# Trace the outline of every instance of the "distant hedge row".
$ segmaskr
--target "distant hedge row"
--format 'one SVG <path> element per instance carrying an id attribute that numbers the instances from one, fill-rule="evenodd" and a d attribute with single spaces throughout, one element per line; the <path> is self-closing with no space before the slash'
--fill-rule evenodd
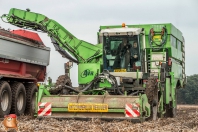
<path id="1" fill-rule="evenodd" d="M 177 103 L 180 104 L 198 104 L 198 74 L 193 74 L 195 75 L 188 76 L 187 79 L 187 83 L 185 88 L 184 89 L 182 88 L 183 89 L 178 89 L 177 94 Z"/>

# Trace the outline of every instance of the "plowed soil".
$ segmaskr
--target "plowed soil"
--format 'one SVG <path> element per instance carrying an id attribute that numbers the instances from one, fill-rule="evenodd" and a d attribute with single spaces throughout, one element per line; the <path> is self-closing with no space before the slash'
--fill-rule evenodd
<path id="1" fill-rule="evenodd" d="M 98 119 L 92 119 L 88 121 L 72 120 L 59 120 L 50 118 L 46 118 L 41 120 L 37 119 L 31 119 L 27 116 L 21 116 L 17 118 L 19 123 L 18 126 L 20 132 L 104 132 L 157 132 L 163 132 L 161 131 L 170 132 L 198 132 L 198 106 L 194 105 L 178 105 L 177 112 L 177 117 L 175 118 L 163 118 L 159 119 L 156 121 L 149 121 L 141 123 L 133 123 L 129 121 L 102 121 Z M 1 123 L 0 131 L 4 131 L 3 125 Z M 16 130 L 11 129 L 8 131 L 13 132 Z M 1 122 L 4 119 L 0 119 Z"/>

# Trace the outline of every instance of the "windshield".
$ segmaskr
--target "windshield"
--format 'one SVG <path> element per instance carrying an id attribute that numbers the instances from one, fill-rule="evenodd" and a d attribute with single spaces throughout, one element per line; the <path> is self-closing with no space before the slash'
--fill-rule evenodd
<path id="1" fill-rule="evenodd" d="M 103 49 L 104 47 L 103 59 L 104 69 L 106 69 L 110 71 L 111 72 L 125 72 L 136 71 L 138 67 L 139 71 L 140 69 L 140 47 L 139 40 L 137 35 L 133 36 L 105 36 L 103 40 Z"/>

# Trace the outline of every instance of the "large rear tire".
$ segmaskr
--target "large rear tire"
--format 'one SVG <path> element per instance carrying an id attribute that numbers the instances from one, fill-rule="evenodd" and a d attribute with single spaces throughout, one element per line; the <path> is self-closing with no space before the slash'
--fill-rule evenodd
<path id="1" fill-rule="evenodd" d="M 12 95 L 12 104 L 11 113 L 18 115 L 20 115 L 24 114 L 25 109 L 26 105 L 26 93 L 25 88 L 23 84 L 19 82 L 16 82 L 11 85 Z"/>
<path id="2" fill-rule="evenodd" d="M 166 105 L 166 112 L 165 116 L 168 117 L 175 118 L 177 114 L 177 89 L 175 89 L 175 96 L 176 106 L 174 109 L 172 105 L 173 105 L 172 101 L 168 104 L 170 105 Z"/>
<path id="3" fill-rule="evenodd" d="M 177 113 L 177 108 L 176 107 L 174 108 L 172 107 L 172 103 L 171 101 L 170 105 L 166 105 L 166 110 L 165 117 L 175 118 Z"/>
<path id="4" fill-rule="evenodd" d="M 0 107 L 0 117 L 4 117 L 4 115 L 8 115 L 10 113 L 11 107 L 12 95 L 10 85 L 5 81 L 0 81 L 0 104 L 1 102 Z"/>
<path id="5" fill-rule="evenodd" d="M 151 107 L 151 114 L 149 118 L 149 120 L 157 120 L 158 116 L 157 117 L 158 111 L 157 112 L 158 108 L 158 87 L 156 85 L 156 79 L 153 77 L 149 77 L 148 80 L 147 85 L 145 91 L 146 94 L 148 98 L 148 101 Z"/>
<path id="6" fill-rule="evenodd" d="M 37 90 L 38 92 L 38 86 L 37 88 L 36 84 L 32 83 L 33 84 L 29 84 L 25 85 L 26 89 L 26 96 L 27 94 L 26 99 L 27 97 L 26 102 L 26 106 L 25 113 L 26 115 L 30 115 L 33 116 L 35 109 L 36 94 Z"/>

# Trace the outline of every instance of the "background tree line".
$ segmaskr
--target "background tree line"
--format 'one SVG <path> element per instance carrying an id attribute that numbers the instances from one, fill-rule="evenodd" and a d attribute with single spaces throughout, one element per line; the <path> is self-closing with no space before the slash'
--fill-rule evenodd
<path id="1" fill-rule="evenodd" d="M 177 94 L 177 103 L 180 104 L 198 104 L 198 74 L 193 74 L 195 75 L 188 76 L 187 79 L 187 83 L 185 87 L 185 88 L 178 89 Z"/>

